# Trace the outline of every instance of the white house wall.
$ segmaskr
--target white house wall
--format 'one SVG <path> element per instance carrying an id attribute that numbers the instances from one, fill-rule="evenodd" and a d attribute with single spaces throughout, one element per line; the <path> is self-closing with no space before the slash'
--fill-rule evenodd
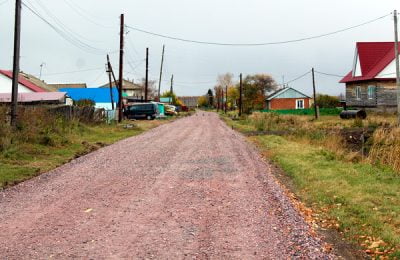
<path id="1" fill-rule="evenodd" d="M 354 69 L 354 75 L 352 76 L 357 77 L 358 77 L 362 76 L 362 72 L 361 68 L 360 61 L 358 53 L 355 55 L 357 55 L 355 60 Z"/>
<path id="2" fill-rule="evenodd" d="M 112 103 L 110 102 L 108 103 L 97 103 L 95 104 L 95 108 L 108 110 L 112 110 Z M 116 105 L 115 106 L 116 108 Z"/>
<path id="3" fill-rule="evenodd" d="M 11 93 L 12 91 L 12 80 L 6 76 L 1 74 L 0 75 L 0 93 Z M 18 92 L 21 93 L 32 93 L 33 91 L 24 86 L 25 85 L 18 84 Z"/>
<path id="4" fill-rule="evenodd" d="M 394 59 L 384 70 L 377 75 L 377 78 L 394 78 L 396 75 L 396 64 Z"/>

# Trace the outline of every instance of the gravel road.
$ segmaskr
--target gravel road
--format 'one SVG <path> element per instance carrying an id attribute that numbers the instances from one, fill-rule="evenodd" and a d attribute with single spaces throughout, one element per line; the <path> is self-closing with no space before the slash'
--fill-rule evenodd
<path id="1" fill-rule="evenodd" d="M 228 127 L 213 113 L 200 112 L 193 116 L 160 126 L 141 135 L 124 140 L 73 161 L 57 169 L 0 193 L 0 259 L 58 259 L 73 258 L 96 259 L 281 259 L 301 258 L 314 259 L 328 259 L 332 257 L 323 252 L 321 240 L 310 234 L 310 228 L 292 205 L 271 173 L 271 168 L 243 138 Z"/>

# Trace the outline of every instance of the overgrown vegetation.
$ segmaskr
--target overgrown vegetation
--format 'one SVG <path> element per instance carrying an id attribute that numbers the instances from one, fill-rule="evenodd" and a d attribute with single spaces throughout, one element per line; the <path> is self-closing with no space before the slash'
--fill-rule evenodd
<path id="1" fill-rule="evenodd" d="M 323 116 L 320 120 L 316 121 L 310 116 L 281 115 L 276 113 L 254 113 L 253 115 L 239 119 L 232 114 L 223 118 L 227 123 L 247 135 L 252 142 L 256 143 L 267 156 L 278 164 L 293 181 L 295 192 L 306 204 L 314 210 L 314 216 L 318 225 L 324 228 L 335 228 L 350 240 L 356 242 L 363 247 L 368 254 L 375 257 L 383 255 L 400 258 L 400 155 L 400 129 L 395 126 L 396 120 L 394 116 L 370 116 L 368 120 L 352 120 L 344 121 L 332 116 Z"/>
<path id="2" fill-rule="evenodd" d="M 148 129 L 157 126 L 163 122 L 157 121 L 136 121 L 133 128 L 123 128 L 126 123 L 121 125 L 114 124 L 110 125 L 104 124 L 85 124 L 75 120 L 69 120 L 50 112 L 43 108 L 28 109 L 19 111 L 18 126 L 13 130 L 6 122 L 6 113 L 5 108 L 0 108 L 0 188 L 18 183 L 44 172 L 48 171 L 69 161 L 75 158 L 114 142 L 131 136 L 139 134 Z"/>

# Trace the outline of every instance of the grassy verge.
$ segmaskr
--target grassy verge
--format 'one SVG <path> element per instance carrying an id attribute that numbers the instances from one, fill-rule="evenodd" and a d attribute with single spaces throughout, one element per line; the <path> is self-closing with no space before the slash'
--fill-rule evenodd
<path id="1" fill-rule="evenodd" d="M 68 131 L 62 132 L 62 138 L 54 133 L 45 136 L 53 139 L 43 139 L 52 141 L 44 142 L 42 138 L 38 141 L 17 140 L 18 135 L 14 136 L 13 142 L 0 152 L 0 189 L 23 181 L 55 168 L 73 159 L 110 144 L 123 139 L 143 133 L 145 131 L 158 126 L 170 120 L 156 121 L 134 121 L 134 128 L 125 128 L 124 125 L 133 123 L 129 122 L 125 124 L 115 125 L 98 124 L 100 125 L 90 125 L 73 122 L 71 122 L 71 126 Z"/>
<path id="2" fill-rule="evenodd" d="M 377 258 L 385 256 L 394 259 L 400 258 L 400 177 L 398 173 L 388 167 L 384 167 L 372 164 L 365 160 L 358 160 L 352 161 L 340 156 L 322 141 L 314 140 L 304 141 L 310 137 L 304 132 L 301 136 L 297 134 L 285 134 L 281 136 L 263 134 L 249 137 L 248 139 L 259 147 L 263 154 L 276 163 L 293 182 L 294 193 L 314 212 L 314 217 L 321 228 L 330 228 L 337 229 L 348 240 L 358 244 L 370 255 Z M 234 121 L 227 117 L 223 117 L 225 121 L 236 129 L 244 133 L 252 132 L 257 130 L 257 124 L 250 124 L 247 119 Z M 325 118 L 321 122 L 337 122 L 334 118 Z M 320 122 L 315 122 L 317 129 Z"/>

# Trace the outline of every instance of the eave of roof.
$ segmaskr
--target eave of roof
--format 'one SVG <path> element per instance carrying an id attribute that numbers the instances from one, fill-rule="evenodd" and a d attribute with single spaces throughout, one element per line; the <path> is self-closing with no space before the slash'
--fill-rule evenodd
<path id="1" fill-rule="evenodd" d="M 338 83 L 345 83 L 365 81 L 376 80 L 391 80 L 395 78 L 377 78 L 377 75 L 383 70 L 394 60 L 395 56 L 395 50 L 393 42 L 358 42 L 357 47 L 358 53 L 360 57 L 360 61 L 362 69 L 362 76 L 353 77 L 353 71 L 351 71 Z M 369 48 L 371 49 L 375 48 L 381 50 L 372 52 L 369 55 Z M 367 62 L 369 64 L 363 64 Z"/>
<path id="2" fill-rule="evenodd" d="M 26 87 L 34 92 L 47 92 L 47 91 L 38 86 L 27 80 L 21 75 L 19 75 L 18 81 L 20 82 L 18 83 Z M 0 70 L 0 74 L 1 74 L 8 77 L 8 78 L 12 79 L 13 75 L 12 76 L 13 72 L 12 71 L 2 70 Z"/>

